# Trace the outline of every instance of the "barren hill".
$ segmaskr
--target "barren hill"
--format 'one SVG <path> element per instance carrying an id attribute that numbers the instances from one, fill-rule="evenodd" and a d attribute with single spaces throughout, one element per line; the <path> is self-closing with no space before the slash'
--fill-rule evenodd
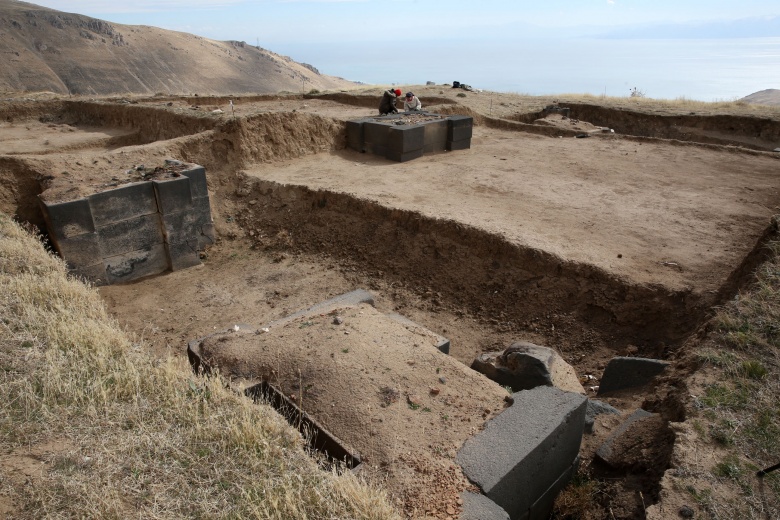
<path id="1" fill-rule="evenodd" d="M 780 89 L 764 89 L 766 90 L 759 91 L 744 97 L 742 100 L 749 103 L 780 106 Z"/>
<path id="2" fill-rule="evenodd" d="M 214 94 L 263 93 L 341 88 L 355 84 L 343 79 L 320 74 L 315 68 L 261 48 L 234 41 L 216 41 L 194 35 L 146 26 L 132 26 L 117 24 L 77 14 L 66 13 L 15 0 L 0 0 L 0 91 L 49 91 L 57 93 L 98 95 L 131 93 L 138 94 L 184 94 L 191 93 Z"/>

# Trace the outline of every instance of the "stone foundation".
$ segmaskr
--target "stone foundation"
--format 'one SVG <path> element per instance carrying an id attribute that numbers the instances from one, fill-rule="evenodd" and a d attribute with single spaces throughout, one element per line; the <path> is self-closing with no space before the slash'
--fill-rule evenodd
<path id="1" fill-rule="evenodd" d="M 469 149 L 472 135 L 473 118 L 469 116 L 454 115 L 446 116 L 424 112 L 404 113 L 364 118 L 347 122 L 347 147 L 358 151 L 382 156 L 394 161 L 403 162 L 420 157 L 426 153 Z"/>
<path id="2" fill-rule="evenodd" d="M 110 190 L 98 192 L 80 199 L 62 202 L 50 202 L 40 200 L 50 240 L 74 274 L 99 285 L 127 282 L 142 277 L 185 268 L 200 264 L 200 252 L 215 240 L 207 187 L 205 169 L 201 166 L 170 161 L 148 181 L 130 183 Z"/>

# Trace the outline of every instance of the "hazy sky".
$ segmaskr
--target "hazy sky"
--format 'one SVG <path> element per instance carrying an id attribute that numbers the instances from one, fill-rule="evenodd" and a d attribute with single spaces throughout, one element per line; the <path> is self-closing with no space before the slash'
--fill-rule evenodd
<path id="1" fill-rule="evenodd" d="M 113 0 L 44 0 L 32 3 L 67 12 L 74 12 L 122 24 L 147 25 L 188 32 L 218 40 L 237 40 L 275 50 L 275 46 L 294 43 L 315 42 L 384 41 L 397 43 L 399 52 L 403 52 L 403 42 L 432 38 L 472 39 L 505 36 L 539 36 L 546 32 L 596 32 L 623 26 L 651 26 L 657 24 L 702 24 L 708 22 L 727 22 L 749 18 L 780 18 L 780 2 L 775 0 L 500 0 L 276 0 L 133 0 L 124 2 Z"/>

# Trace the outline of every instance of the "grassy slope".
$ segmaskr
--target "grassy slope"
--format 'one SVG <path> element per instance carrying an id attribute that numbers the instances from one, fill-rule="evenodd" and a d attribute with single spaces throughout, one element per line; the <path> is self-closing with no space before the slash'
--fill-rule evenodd
<path id="1" fill-rule="evenodd" d="M 0 400 L 4 403 L 0 415 L 0 511 L 22 518 L 86 517 L 91 518 L 362 518 L 396 518 L 384 495 L 348 473 L 340 476 L 325 472 L 303 451 L 300 435 L 269 407 L 256 405 L 226 389 L 223 380 L 195 378 L 182 360 L 154 361 L 143 355 L 145 349 L 132 343 L 106 311 L 97 292 L 78 281 L 67 278 L 64 264 L 44 250 L 41 243 L 0 213 Z M 25 471 L 22 464 L 33 457 L 41 470 Z"/>
<path id="2" fill-rule="evenodd" d="M 773 256 L 756 271 L 756 282 L 718 311 L 712 323 L 712 332 L 695 355 L 706 383 L 692 386 L 694 415 L 689 421 L 702 448 L 715 454 L 711 468 L 683 486 L 711 518 L 780 518 L 780 470 L 758 477 L 757 471 L 780 463 L 780 241 L 769 244 Z"/>

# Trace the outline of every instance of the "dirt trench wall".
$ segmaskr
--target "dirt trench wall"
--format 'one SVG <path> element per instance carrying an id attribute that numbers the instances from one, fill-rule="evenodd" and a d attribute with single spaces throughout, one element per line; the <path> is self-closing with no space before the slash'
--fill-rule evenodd
<path id="1" fill-rule="evenodd" d="M 346 127 L 344 122 L 312 114 L 294 113 L 264 113 L 247 118 L 227 121 L 216 130 L 213 135 L 215 154 L 224 154 L 224 160 L 239 167 L 245 167 L 253 163 L 260 163 L 297 158 L 305 155 L 343 149 L 346 145 Z"/>
<path id="2" fill-rule="evenodd" d="M 124 144 L 142 144 L 194 134 L 214 128 L 221 122 L 217 119 L 206 117 L 199 117 L 163 109 L 159 107 L 153 107 L 134 104 L 116 104 L 74 101 L 66 101 L 64 105 L 61 117 L 81 124 L 110 127 L 129 128 L 137 131 L 132 143 Z"/>
<path id="3" fill-rule="evenodd" d="M 18 102 L 0 103 L 0 120 L 9 122 L 34 118 L 39 118 L 46 115 L 62 113 L 64 103 L 59 100 L 53 100 L 51 101 L 36 101 Z"/>
<path id="4" fill-rule="evenodd" d="M 37 197 L 43 190 L 41 184 L 43 178 L 39 171 L 39 167 L 26 160 L 7 156 L 0 156 L 0 211 L 13 216 L 19 221 L 31 223 L 43 229 L 44 221 L 38 204 Z"/>
<path id="5" fill-rule="evenodd" d="M 560 106 L 571 110 L 570 117 L 590 122 L 595 125 L 609 127 L 621 134 L 725 145 L 732 145 L 764 150 L 773 150 L 780 141 L 780 122 L 767 118 L 763 118 L 722 115 L 707 116 L 701 115 L 689 115 L 667 116 L 609 108 L 586 104 L 567 103 Z M 540 113 L 519 117 L 523 122 L 528 117 L 539 118 Z"/>
<path id="6" fill-rule="evenodd" d="M 658 345 L 678 342 L 691 331 L 713 303 L 711 296 L 687 292 L 671 292 L 659 286 L 632 285 L 592 266 L 568 262 L 543 251 L 512 245 L 500 237 L 455 222 L 429 219 L 417 213 L 386 208 L 371 201 L 355 199 L 347 195 L 245 179 L 244 184 L 238 191 L 246 201 L 256 201 L 237 219 L 240 224 L 257 238 L 256 247 L 274 247 L 279 236 L 295 249 L 323 253 L 367 271 L 420 292 L 431 289 L 459 307 L 471 309 L 475 314 L 496 323 L 521 323 L 553 313 L 573 314 L 579 322 L 602 331 L 614 345 Z"/>

